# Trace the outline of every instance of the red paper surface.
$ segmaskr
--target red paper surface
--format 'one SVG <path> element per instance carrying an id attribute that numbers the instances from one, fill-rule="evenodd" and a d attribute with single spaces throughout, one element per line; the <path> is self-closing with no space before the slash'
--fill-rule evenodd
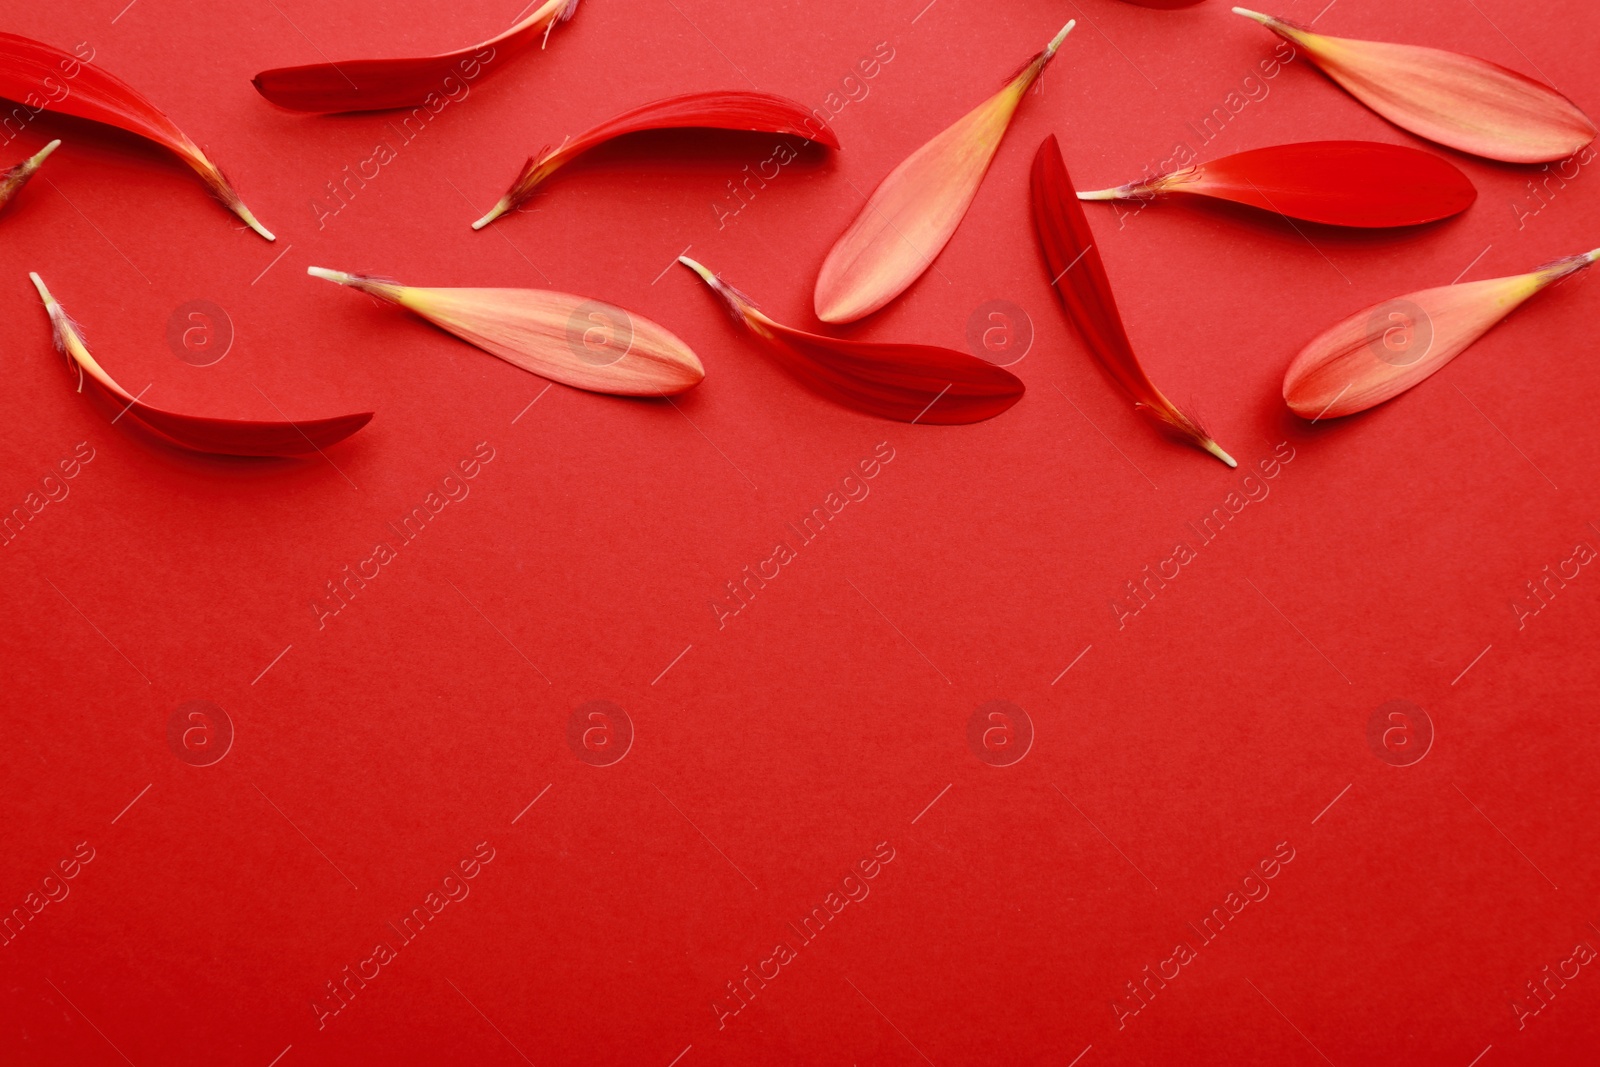
<path id="1" fill-rule="evenodd" d="M 1094 367 L 1051 296 L 1027 222 L 1026 163 L 1049 132 L 1087 188 L 1129 181 L 1185 143 L 1208 157 L 1298 139 L 1368 138 L 1415 145 L 1298 60 L 1262 78 L 1275 38 L 1214 2 L 1168 12 L 1121 3 L 747 4 L 589 0 L 546 48 L 477 81 L 404 140 L 398 114 L 304 117 L 269 107 L 248 84 L 266 66 L 457 48 L 500 32 L 517 13 L 500 0 L 5 3 L 0 26 L 69 48 L 83 42 L 208 149 L 279 242 L 250 235 L 174 159 L 80 124 L 40 118 L 4 145 L 6 166 L 58 135 L 65 143 L 0 222 L 5 508 L 53 495 L 0 548 L 5 592 L 0 904 L 13 919 L 0 952 L 0 1061 L 9 1064 L 1082 1064 L 1543 1064 L 1591 1062 L 1600 1035 L 1594 777 L 1600 572 L 1553 580 L 1580 543 L 1599 547 L 1593 271 L 1543 294 L 1421 388 L 1368 415 L 1308 428 L 1281 404 L 1282 369 L 1309 336 L 1353 310 L 1417 288 L 1514 272 L 1600 244 L 1600 186 L 1591 164 L 1522 169 L 1452 155 L 1482 194 L 1465 216 L 1415 231 L 1351 234 L 1197 202 L 1087 207 L 1134 340 L 1154 379 L 1242 461 L 1237 473 L 1153 433 Z M 1080 23 L 1012 129 L 964 226 L 906 297 L 849 334 L 963 347 L 1005 314 L 1031 324 L 1023 401 L 995 421 L 952 429 L 875 421 L 806 392 L 733 324 L 674 258 L 687 248 L 786 322 L 807 325 L 817 265 L 892 165 L 989 93 L 1070 16 Z M 623 401 L 550 386 L 405 315 L 304 276 L 306 265 L 389 274 L 419 285 L 545 285 L 634 308 L 692 344 L 709 378 L 675 403 Z M 658 136 L 600 150 L 557 176 L 522 215 L 470 231 L 530 153 L 652 97 L 752 85 L 831 111 L 843 153 L 804 155 L 736 201 L 729 191 L 774 154 L 770 137 Z M 185 455 L 134 437 L 72 388 L 25 273 L 40 271 L 115 377 L 160 407 L 247 419 L 376 409 L 372 424 L 321 460 L 241 463 Z M 1549 81 L 1593 113 L 1600 109 L 1592 4 L 1345 0 L 1320 15 L 1321 31 L 1470 51 Z M 1183 542 L 1195 556 L 1134 615 L 1110 607 Z M 395 552 L 333 615 L 312 606 L 382 543 Z M 793 553 L 736 613 L 726 584 L 766 569 L 780 541 Z M 440 507 L 411 540 L 390 527 L 431 497 Z M 808 542 L 793 529 L 834 494 L 840 508 Z M 1321 4 L 1302 0 L 1271 11 L 1309 22 Z M 1227 523 L 1208 540 L 1194 529 L 1217 507 Z"/>

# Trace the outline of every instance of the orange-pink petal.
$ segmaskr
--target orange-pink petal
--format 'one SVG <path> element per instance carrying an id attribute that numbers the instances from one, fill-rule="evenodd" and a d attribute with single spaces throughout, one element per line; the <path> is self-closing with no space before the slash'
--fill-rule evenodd
<path id="1" fill-rule="evenodd" d="M 830 250 L 818 277 L 814 297 L 815 314 L 826 323 L 853 322 L 878 310 L 895 299 L 929 268 L 962 221 L 1024 94 L 1053 57 L 1075 22 L 1070 22 L 997 93 L 913 153 L 883 180 L 858 216 Z"/>
<path id="2" fill-rule="evenodd" d="M 403 307 L 473 345 L 527 371 L 583 390 L 625 396 L 661 396 L 682 393 L 704 379 L 704 369 L 695 353 L 673 334 L 642 316 L 603 302 L 554 291 L 512 288 L 417 288 L 385 280 L 311 267 L 310 275 L 355 288 Z"/>
<path id="3" fill-rule="evenodd" d="M 1428 47 L 1325 36 L 1246 8 L 1234 7 L 1234 12 L 1259 22 L 1304 51 L 1327 75 L 1367 106 L 1396 125 L 1426 139 L 1476 156 L 1515 163 L 1540 163 L 1568 158 L 1596 138 L 1596 125 L 1571 101 L 1549 86 L 1500 65 L 1476 57 Z"/>
<path id="4" fill-rule="evenodd" d="M 1288 367 L 1282 391 L 1286 402 L 1295 413 L 1313 421 L 1353 414 L 1380 404 L 1413 387 L 1441 369 L 1516 308 L 1543 289 L 1600 258 L 1600 248 L 1584 255 L 1570 257 L 1521 275 L 1444 286 L 1407 294 L 1363 309 L 1324 331 L 1305 346 Z"/>

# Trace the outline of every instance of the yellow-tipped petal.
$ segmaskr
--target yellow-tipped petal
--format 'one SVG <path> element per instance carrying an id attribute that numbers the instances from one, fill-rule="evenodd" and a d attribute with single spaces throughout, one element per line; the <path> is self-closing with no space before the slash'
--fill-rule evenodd
<path id="1" fill-rule="evenodd" d="M 649 319 L 603 302 L 554 291 L 507 288 L 421 288 L 312 266 L 309 275 L 357 289 L 406 308 L 440 328 L 520 368 L 583 390 L 626 396 L 658 396 L 682 393 L 704 379 L 704 369 L 695 353 L 677 337 Z"/>
<path id="2" fill-rule="evenodd" d="M 1542 82 L 1481 58 L 1429 47 L 1326 36 L 1241 7 L 1234 12 L 1257 21 L 1305 52 L 1312 62 L 1355 98 L 1392 123 L 1430 141 L 1486 158 L 1515 163 L 1539 163 L 1567 159 L 1596 138 L 1596 125 L 1572 101 Z"/>
<path id="3" fill-rule="evenodd" d="M 1284 400 L 1296 414 L 1314 421 L 1354 414 L 1389 400 L 1436 373 L 1529 298 L 1568 275 L 1595 262 L 1600 250 L 1571 257 L 1520 275 L 1449 285 L 1407 294 L 1364 309 L 1330 327 L 1307 344 L 1287 368 L 1283 388 Z"/>
<path id="4" fill-rule="evenodd" d="M 814 294 L 815 312 L 822 321 L 837 323 L 853 322 L 886 306 L 925 272 L 950 239 L 972 202 L 1022 98 L 1076 23 L 1070 21 L 1044 49 L 998 92 L 918 149 L 884 179 L 855 220 L 831 249 L 820 271 Z"/>

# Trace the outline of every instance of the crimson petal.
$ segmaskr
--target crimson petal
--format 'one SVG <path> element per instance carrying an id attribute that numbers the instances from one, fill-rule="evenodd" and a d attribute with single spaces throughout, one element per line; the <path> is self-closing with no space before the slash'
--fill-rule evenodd
<path id="1" fill-rule="evenodd" d="M 373 418 L 370 412 L 300 422 L 278 421 L 232 420 L 176 413 L 145 404 L 120 386 L 94 359 L 84 345 L 79 331 L 37 274 L 30 274 L 52 322 L 56 345 L 102 393 L 124 409 L 125 414 L 176 445 L 199 452 L 233 456 L 272 457 L 297 456 L 319 451 L 357 432 Z"/>
<path id="2" fill-rule="evenodd" d="M 185 133 L 144 96 L 114 76 L 79 57 L 33 39 L 9 33 L 0 33 L 0 96 L 23 103 L 35 110 L 48 110 L 118 128 L 161 145 L 176 154 L 202 178 L 209 190 L 248 225 L 269 241 L 276 238 L 259 223 L 217 167 Z"/>
<path id="3" fill-rule="evenodd" d="M 966 353 L 928 345 L 862 342 L 822 336 L 779 324 L 755 308 L 748 298 L 693 260 L 682 256 L 679 260 L 698 274 L 723 301 L 730 313 L 781 356 L 789 370 L 815 389 L 861 411 L 899 421 L 949 425 L 973 423 L 997 416 L 1012 406 L 1025 392 L 1022 381 L 1002 368 Z"/>
<path id="4" fill-rule="evenodd" d="M 1032 166 L 1031 185 L 1032 211 L 1039 243 L 1054 289 L 1096 360 L 1134 402 L 1136 408 L 1155 419 L 1164 430 L 1217 457 L 1232 468 L 1237 464 L 1196 421 L 1173 405 L 1149 379 L 1132 348 L 1087 220 L 1075 193 L 1054 134 L 1043 140 Z"/>
<path id="5" fill-rule="evenodd" d="M 258 73 L 252 82 L 263 97 L 281 107 L 304 112 L 327 113 L 378 110 L 420 106 L 431 96 L 442 95 L 447 78 L 472 80 L 497 59 L 513 57 L 547 36 L 554 24 L 572 17 L 579 0 L 547 0 L 538 9 L 505 32 L 481 44 L 441 54 L 408 58 L 351 60 L 271 69 Z"/>
<path id="6" fill-rule="evenodd" d="M 836 149 L 840 147 L 835 133 L 802 104 L 774 94 L 739 91 L 719 91 L 687 94 L 651 102 L 629 110 L 536 157 L 530 157 L 514 183 L 493 209 L 472 225 L 478 230 L 527 201 L 550 175 L 576 157 L 605 142 L 631 133 L 667 129 L 707 129 L 759 132 L 796 136 Z"/>

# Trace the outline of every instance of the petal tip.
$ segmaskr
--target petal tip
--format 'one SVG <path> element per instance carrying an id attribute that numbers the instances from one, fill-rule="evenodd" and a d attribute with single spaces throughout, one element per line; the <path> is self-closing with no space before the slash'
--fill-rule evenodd
<path id="1" fill-rule="evenodd" d="M 1200 444 L 1204 450 L 1217 458 L 1230 468 L 1237 468 L 1237 461 L 1230 455 L 1216 442 L 1208 438 Z"/>
<path id="2" fill-rule="evenodd" d="M 247 206 L 240 202 L 233 207 L 236 214 L 245 222 L 248 227 L 270 242 L 276 242 L 276 236 L 259 222 Z"/>
<path id="3" fill-rule="evenodd" d="M 830 325 L 844 325 L 854 321 L 861 316 L 853 314 L 849 311 L 833 306 L 824 306 L 820 304 L 814 304 L 814 312 L 819 320 Z"/>
<path id="4" fill-rule="evenodd" d="M 685 255 L 678 256 L 678 262 L 692 270 L 706 283 L 714 286 L 717 280 L 714 274 L 697 261 Z"/>
<path id="5" fill-rule="evenodd" d="M 1076 19 L 1071 19 L 1065 25 L 1050 42 L 1046 49 L 1047 58 L 1053 56 L 1059 49 L 1064 40 L 1075 27 Z"/>

